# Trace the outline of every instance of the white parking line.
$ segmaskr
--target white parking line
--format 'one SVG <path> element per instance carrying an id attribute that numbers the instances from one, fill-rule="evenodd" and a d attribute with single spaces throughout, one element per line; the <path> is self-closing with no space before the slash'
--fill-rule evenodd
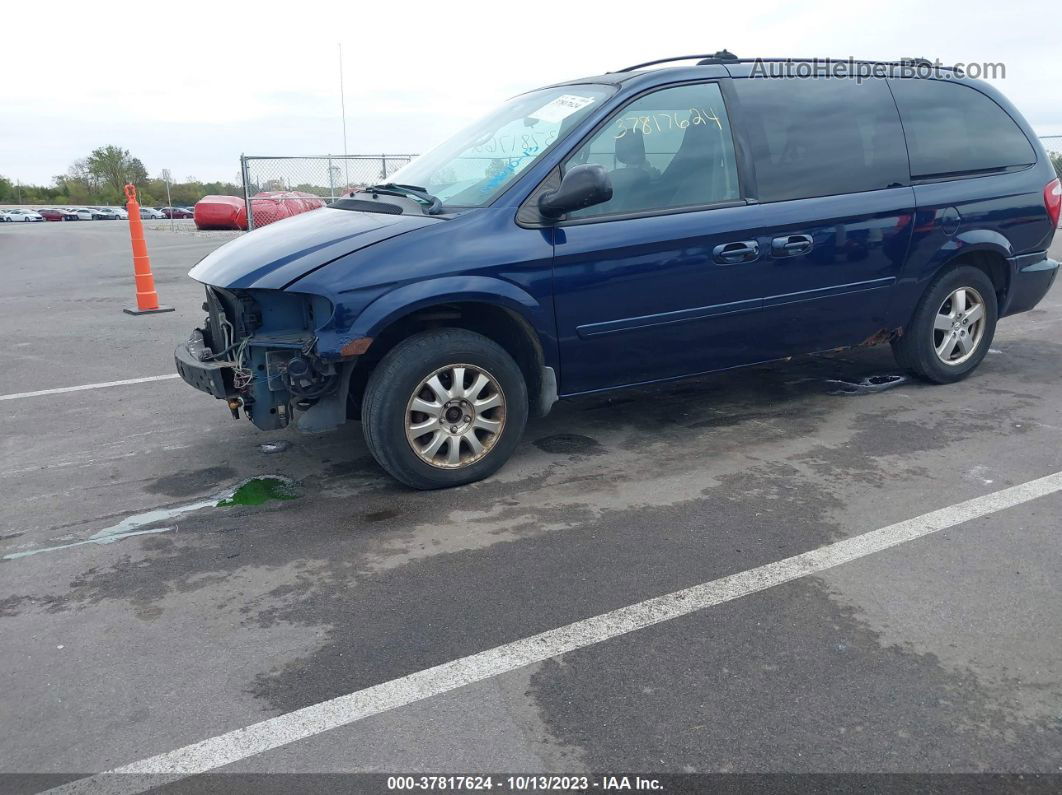
<path id="1" fill-rule="evenodd" d="M 50 793 L 139 793 L 171 781 L 213 770 L 273 749 L 480 681 L 813 574 L 1062 490 L 1062 471 L 957 504 L 743 572 L 650 599 L 446 663 L 225 733 L 184 747 L 57 787 Z"/>
<path id="2" fill-rule="evenodd" d="M 139 378 L 74 386 L 0 395 L 0 401 L 21 399 L 56 394 L 121 386 L 174 379 L 180 377 L 177 373 Z"/>

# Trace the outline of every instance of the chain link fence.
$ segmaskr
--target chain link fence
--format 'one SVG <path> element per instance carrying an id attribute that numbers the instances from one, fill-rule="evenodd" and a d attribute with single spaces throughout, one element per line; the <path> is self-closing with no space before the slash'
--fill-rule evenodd
<path id="1" fill-rule="evenodd" d="M 313 206 L 330 203 L 356 189 L 386 181 L 392 174 L 415 158 L 416 154 L 379 154 L 381 155 L 265 156 L 240 156 L 248 230 L 308 208 L 307 201 Z M 1057 159 L 1062 150 L 1062 135 L 1042 135 L 1041 140 L 1048 152 L 1055 154 L 1056 169 L 1062 167 L 1062 162 Z"/>
<path id="2" fill-rule="evenodd" d="M 287 214 L 284 210 L 286 203 L 304 210 L 307 201 L 312 205 L 320 206 L 317 202 L 330 203 L 356 189 L 385 181 L 393 173 L 410 162 L 416 154 L 381 154 L 368 155 L 278 156 L 240 156 L 248 230 L 263 225 Z M 256 225 L 255 216 L 256 210 L 259 217 Z"/>

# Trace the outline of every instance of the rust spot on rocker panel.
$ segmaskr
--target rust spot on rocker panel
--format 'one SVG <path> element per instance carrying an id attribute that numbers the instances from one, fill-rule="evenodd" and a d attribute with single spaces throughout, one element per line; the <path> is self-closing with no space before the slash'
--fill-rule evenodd
<path id="1" fill-rule="evenodd" d="M 886 329 L 882 329 L 876 332 L 858 345 L 857 347 L 867 347 L 882 344 L 890 341 L 902 335 L 903 329 L 898 328 L 892 330 Z"/>

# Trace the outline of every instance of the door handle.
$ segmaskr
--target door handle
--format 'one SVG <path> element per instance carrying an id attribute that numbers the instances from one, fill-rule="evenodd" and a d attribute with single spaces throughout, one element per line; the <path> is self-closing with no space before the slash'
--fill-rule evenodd
<path id="1" fill-rule="evenodd" d="M 772 256 L 777 257 L 790 257 L 802 255 L 808 253 L 813 248 L 813 240 L 810 235 L 802 234 L 795 234 L 774 238 L 772 241 Z"/>
<path id="2" fill-rule="evenodd" d="M 759 258 L 759 244 L 755 241 L 741 241 L 717 245 L 713 250 L 714 261 L 721 264 L 734 264 L 753 261 Z"/>

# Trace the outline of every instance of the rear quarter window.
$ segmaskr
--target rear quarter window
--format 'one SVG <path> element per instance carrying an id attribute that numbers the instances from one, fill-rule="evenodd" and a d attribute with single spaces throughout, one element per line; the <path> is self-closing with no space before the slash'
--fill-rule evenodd
<path id="1" fill-rule="evenodd" d="M 899 120 L 888 86 L 883 79 L 856 80 L 844 76 L 808 78 L 750 78 L 734 80 L 755 169 L 759 201 L 767 202 L 861 192 L 905 184 L 908 179 L 907 153 Z"/>
<path id="2" fill-rule="evenodd" d="M 907 139 L 912 177 L 921 178 L 971 173 L 1029 165 L 1036 160 L 1034 151 L 1025 135 L 1014 121 L 994 100 L 972 87 L 944 80 L 910 78 L 890 80 Z"/>

